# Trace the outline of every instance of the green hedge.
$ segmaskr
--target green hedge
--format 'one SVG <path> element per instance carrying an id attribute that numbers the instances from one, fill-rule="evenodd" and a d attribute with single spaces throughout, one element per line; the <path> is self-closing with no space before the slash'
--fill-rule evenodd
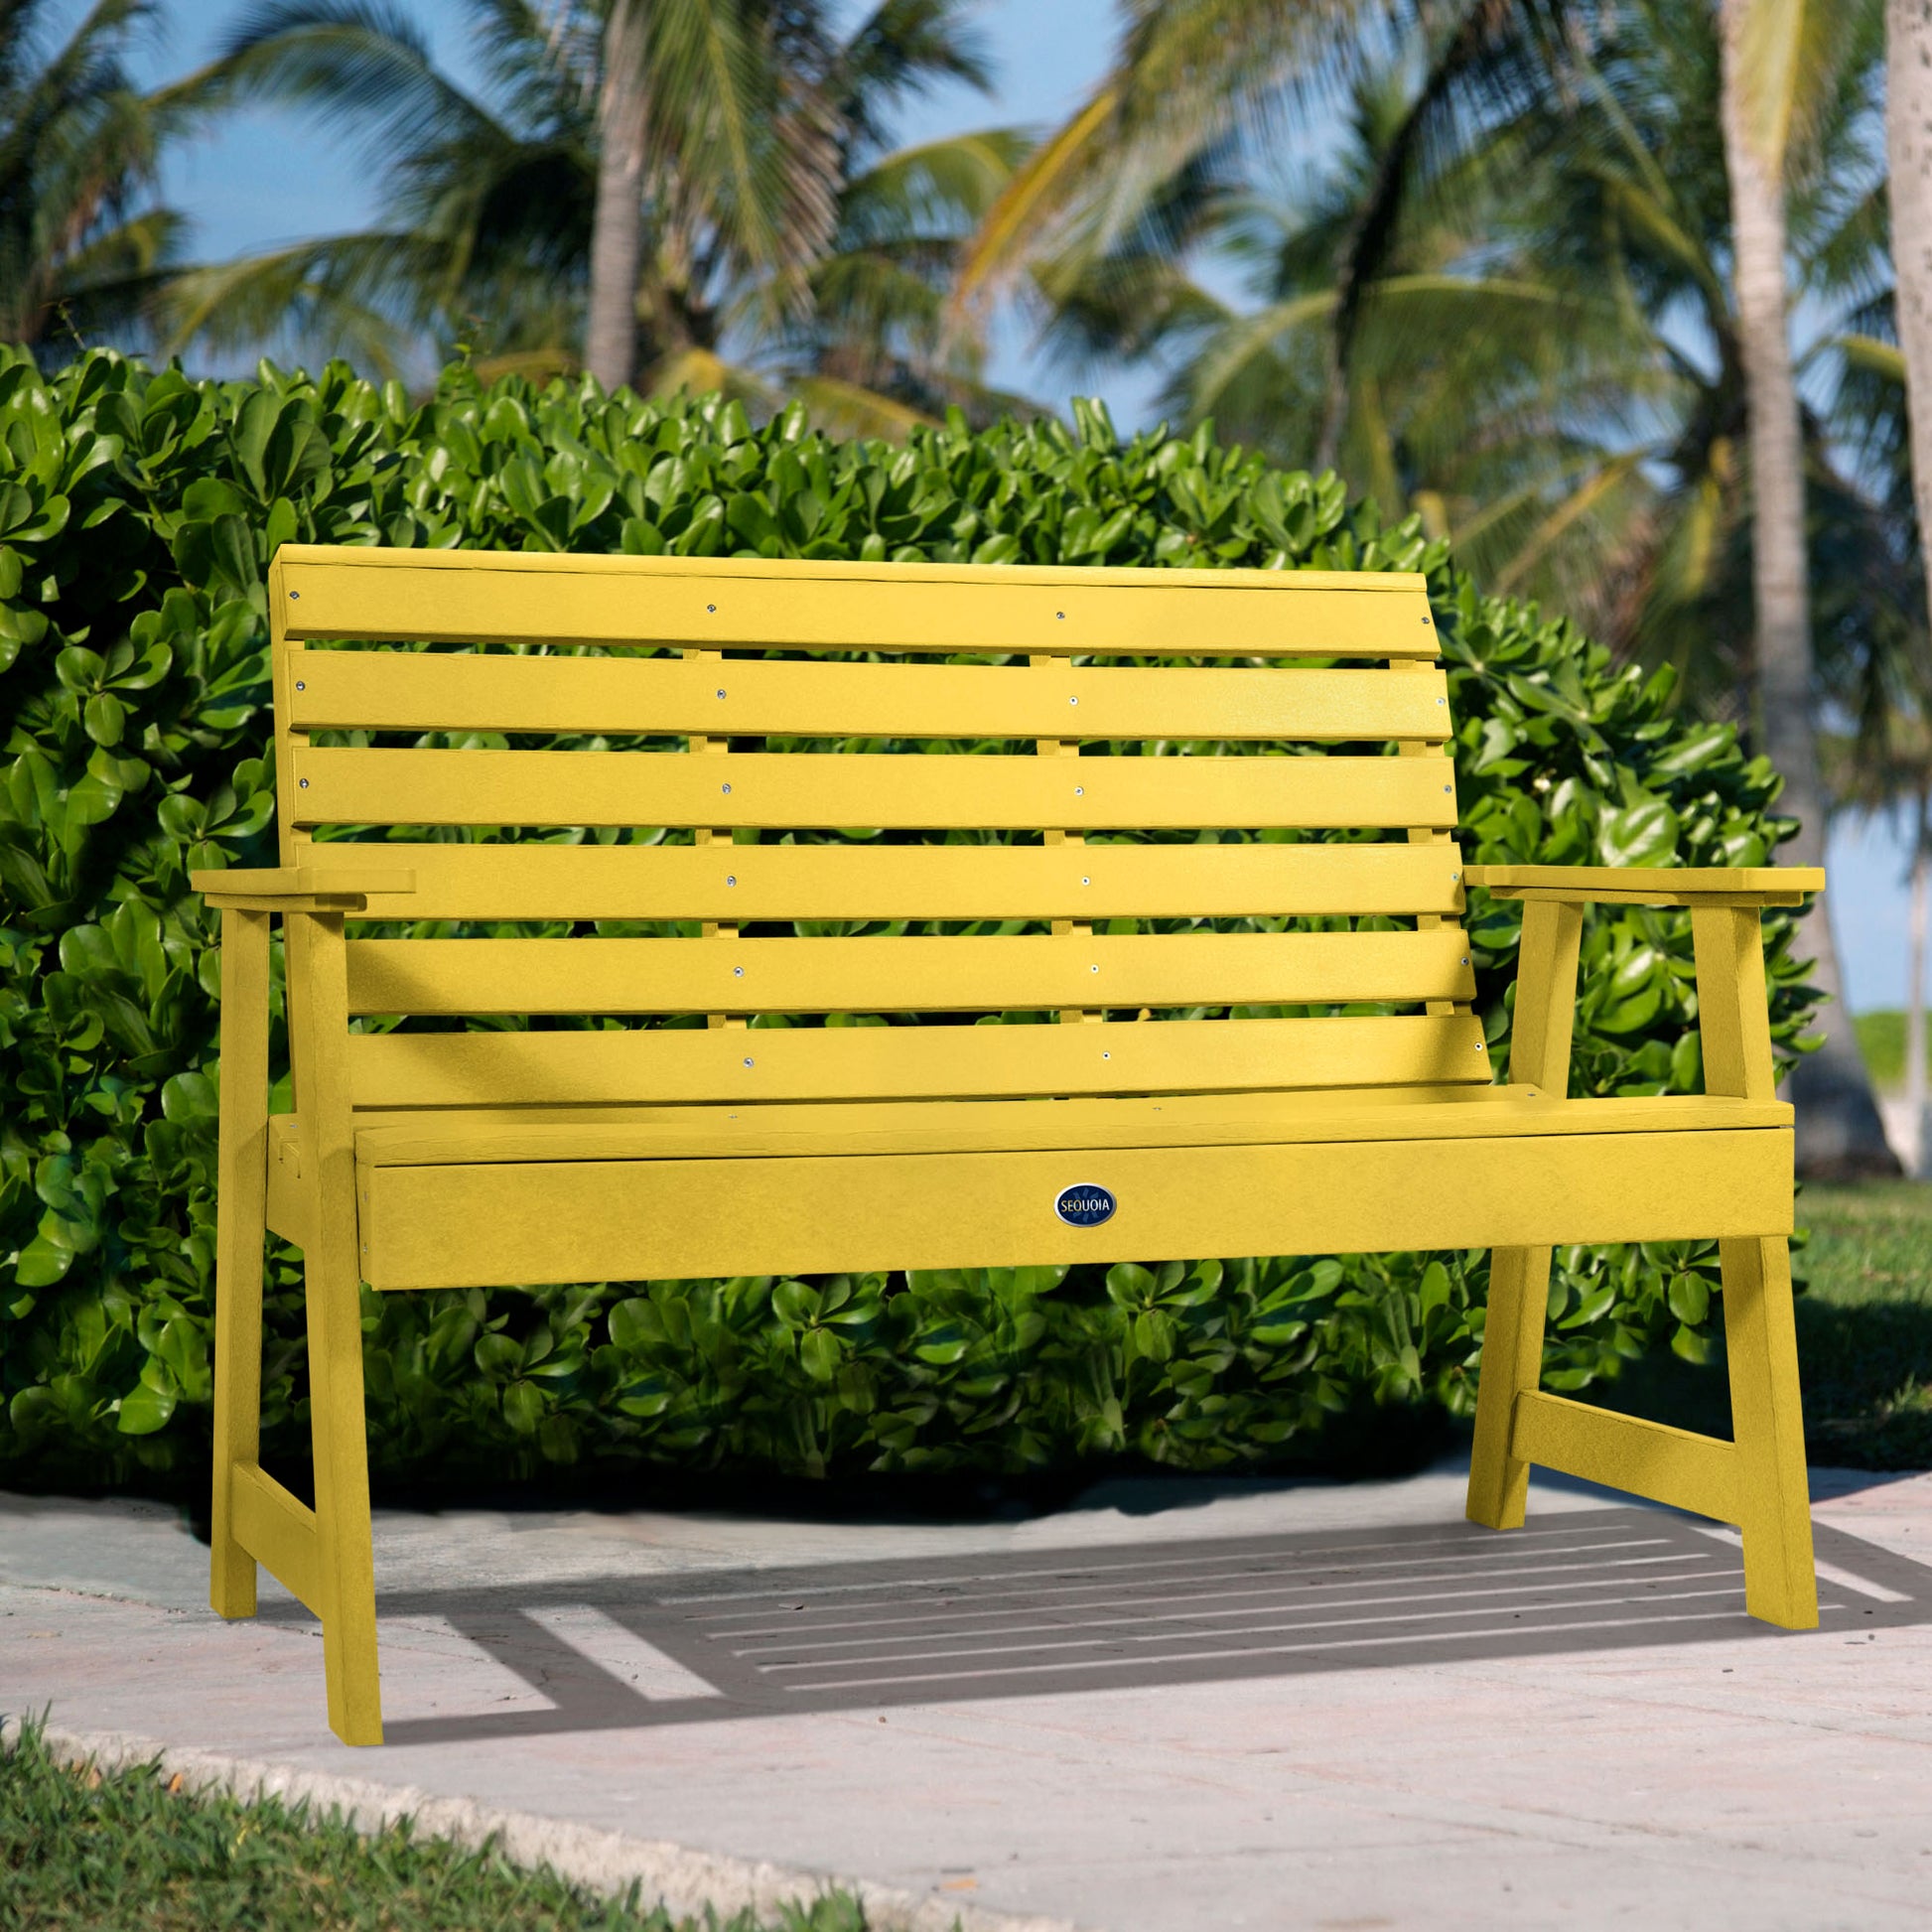
<path id="1" fill-rule="evenodd" d="M 1384 530 L 1372 505 L 1348 507 L 1337 480 L 1280 473 L 1201 434 L 1118 441 L 1101 411 L 972 435 L 958 422 L 897 446 L 829 442 L 794 409 L 761 429 L 716 399 L 667 408 L 578 385 L 484 384 L 458 365 L 422 407 L 344 368 L 213 384 L 94 351 L 44 379 L 24 352 L 0 350 L 0 695 L 7 731 L 0 822 L 0 1475 L 11 1481 L 195 1481 L 207 1454 L 216 1023 L 214 925 L 185 885 L 191 867 L 266 860 L 272 839 L 262 565 L 282 540 L 709 554 L 1429 571 L 1451 675 L 1467 853 L 1480 861 L 1762 863 L 1788 827 L 1768 815 L 1777 783 L 1724 729 L 1671 717 L 1667 681 L 1619 668 L 1569 624 L 1479 593 L 1411 522 Z M 701 1283 L 387 1297 L 364 1305 L 374 1466 L 392 1478 L 663 1462 L 754 1471 L 1032 1469 L 1122 1451 L 1191 1468 L 1297 1458 L 1376 1439 L 1409 1412 L 1468 1411 L 1481 1332 L 1485 1256 L 1458 1253 Z M 1696 1090 L 1695 989 L 1685 916 L 1619 907 L 1590 924 L 1573 1083 L 1589 1094 Z M 1564 1254 L 1552 1294 L 1551 1386 L 1576 1389 L 1655 1345 L 1702 1354 L 1716 1268 L 1708 1246 Z M 265 1384 L 267 1454 L 300 1458 L 307 1416 L 297 1262 L 272 1255 Z M 1479 898 L 1471 914 L 1488 1035 L 1506 1036 L 1517 916 Z M 1811 1001 L 1774 920 L 1775 1032 L 1789 1049 Z"/>

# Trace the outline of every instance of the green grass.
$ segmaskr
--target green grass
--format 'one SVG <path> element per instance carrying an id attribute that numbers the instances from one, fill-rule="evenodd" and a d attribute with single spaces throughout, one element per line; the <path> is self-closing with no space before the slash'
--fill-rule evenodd
<path id="1" fill-rule="evenodd" d="M 1881 1011 L 1855 1016 L 1854 1023 L 1856 1034 L 1868 1074 L 1876 1087 L 1887 1092 L 1903 1090 L 1905 1069 L 1905 1015 L 1896 1011 Z M 1928 1038 L 1928 1067 L 1932 1069 L 1932 1038 Z"/>
<path id="2" fill-rule="evenodd" d="M 1801 1368 L 1805 1386 L 1808 1449 L 1812 1460 L 1880 1469 L 1932 1467 L 1932 1184 L 1902 1181 L 1807 1189 L 1799 1201 L 1799 1218 L 1813 1233 L 1803 1261 L 1809 1287 L 1797 1306 Z"/>
<path id="3" fill-rule="evenodd" d="M 0 1756 L 0 1927 L 6 1932 L 701 1932 L 697 1922 L 579 1889 L 547 1867 L 523 1870 L 488 1849 L 477 1853 L 412 1834 L 405 1823 L 366 1838 L 334 1816 L 319 1819 L 303 1807 L 187 1793 L 152 1764 L 110 1773 L 63 1764 L 48 1752 L 38 1724 L 28 1724 Z M 776 1921 L 787 1932 L 865 1932 L 864 1909 L 848 1895 L 831 1894 Z M 724 1922 L 708 1916 L 710 1932 L 777 1932 L 748 1913 Z"/>
<path id="4" fill-rule="evenodd" d="M 1932 1468 L 1932 1184 L 1887 1180 L 1852 1186 L 1806 1186 L 1798 1202 L 1798 1221 L 1810 1234 L 1798 1263 L 1807 1283 L 1795 1306 L 1809 1459 L 1814 1463 L 1882 1470 Z M 1614 1384 L 1589 1390 L 1584 1399 L 1705 1433 L 1729 1436 L 1729 1409 L 1722 1347 L 1704 1368 L 1663 1356 L 1636 1364 Z"/>

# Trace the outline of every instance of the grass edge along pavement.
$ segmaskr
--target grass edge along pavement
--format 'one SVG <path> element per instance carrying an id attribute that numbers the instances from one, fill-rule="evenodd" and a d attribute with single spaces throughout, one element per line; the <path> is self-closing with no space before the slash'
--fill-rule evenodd
<path id="1" fill-rule="evenodd" d="M 153 1739 L 62 1731 L 42 1716 L 0 1719 L 0 1924 L 10 1932 L 178 1932 L 243 1924 L 253 1932 L 380 1926 L 387 1932 L 468 1932 L 475 1926 L 511 1923 L 528 1932 L 1074 1932 L 1059 1921 L 1023 1920 L 863 1882 L 848 1882 L 351 1778 L 161 1744 Z"/>

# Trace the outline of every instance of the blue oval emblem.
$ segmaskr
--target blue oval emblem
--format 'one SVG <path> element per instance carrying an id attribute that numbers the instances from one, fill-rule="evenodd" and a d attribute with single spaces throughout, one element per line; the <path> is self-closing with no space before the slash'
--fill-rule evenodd
<path id="1" fill-rule="evenodd" d="M 1117 1208 L 1116 1198 L 1109 1189 L 1094 1183 L 1080 1183 L 1063 1188 L 1054 1201 L 1054 1211 L 1062 1222 L 1075 1227 L 1095 1227 L 1111 1219 Z"/>

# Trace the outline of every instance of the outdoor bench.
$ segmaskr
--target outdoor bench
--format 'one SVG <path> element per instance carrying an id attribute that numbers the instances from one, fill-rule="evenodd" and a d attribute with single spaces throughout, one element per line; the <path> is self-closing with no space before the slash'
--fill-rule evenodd
<path id="1" fill-rule="evenodd" d="M 1776 1098 L 1757 914 L 1822 888 L 1818 871 L 1462 866 L 1445 677 L 1421 576 L 598 558 L 285 546 L 269 571 L 281 866 L 195 876 L 223 918 L 212 1603 L 224 1617 L 251 1615 L 261 1563 L 322 1619 L 330 1724 L 349 1743 L 381 1740 L 358 1293 L 496 1285 L 1486 1247 L 1494 1253 L 1467 1514 L 1499 1530 L 1520 1525 L 1533 1463 L 1739 1525 L 1750 1613 L 1791 1628 L 1817 1621 L 1786 1239 L 1793 1212 L 1791 1109 Z M 1734 1444 L 1611 1415 L 1537 1388 L 1553 1244 L 1720 1238 Z M 1567 1098 L 1583 909 L 1593 900 L 1691 908 L 1706 1093 L 1694 1097 Z M 305 1253 L 314 1451 L 313 1511 L 258 1463 L 264 1229 Z M 1522 902 L 1523 932 L 1507 1083 L 1493 1080 L 1461 917 L 1470 885 Z M 295 1111 L 269 1114 L 270 918 L 283 919 Z M 661 922 L 662 936 L 612 936 L 599 925 Z M 354 936 L 368 922 L 425 936 Z"/>

